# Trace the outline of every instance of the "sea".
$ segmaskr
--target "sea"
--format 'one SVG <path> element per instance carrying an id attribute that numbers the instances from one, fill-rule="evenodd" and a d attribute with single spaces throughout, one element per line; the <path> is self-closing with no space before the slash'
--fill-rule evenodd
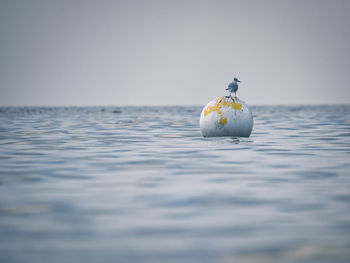
<path id="1" fill-rule="evenodd" d="M 350 263 L 350 105 L 321 105 L 299 106 L 251 106 L 254 118 L 254 127 L 250 138 L 202 138 L 198 121 L 203 107 L 194 106 L 124 107 L 0 107 L 0 262 L 51 263 L 128 262 L 159 263 L 169 262 L 194 263 L 256 263 L 296 263 Z"/>

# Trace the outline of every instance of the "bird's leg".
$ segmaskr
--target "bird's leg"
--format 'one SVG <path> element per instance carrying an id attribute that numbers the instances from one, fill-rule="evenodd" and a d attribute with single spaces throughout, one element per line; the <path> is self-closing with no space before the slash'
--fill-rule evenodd
<path id="1" fill-rule="evenodd" d="M 236 93 L 235 91 L 235 98 L 237 98 Z"/>
<path id="2" fill-rule="evenodd" d="M 235 102 L 234 98 L 232 96 L 230 92 L 230 98 L 231 98 L 233 102 Z"/>

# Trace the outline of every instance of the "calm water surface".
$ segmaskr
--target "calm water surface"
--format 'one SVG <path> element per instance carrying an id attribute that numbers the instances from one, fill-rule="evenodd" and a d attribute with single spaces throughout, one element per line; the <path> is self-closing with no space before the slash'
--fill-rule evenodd
<path id="1" fill-rule="evenodd" d="M 250 138 L 202 138 L 199 128 L 200 107 L 122 107 L 0 108 L 0 262 L 7 262 L 178 262 L 350 262 L 350 106 L 263 106 L 251 108 L 254 114 L 254 129 Z"/>

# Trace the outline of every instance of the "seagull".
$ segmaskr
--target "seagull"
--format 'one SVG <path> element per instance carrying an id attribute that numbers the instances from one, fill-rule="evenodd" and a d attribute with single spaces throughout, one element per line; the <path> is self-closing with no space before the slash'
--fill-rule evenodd
<path id="1" fill-rule="evenodd" d="M 225 89 L 228 90 L 229 90 L 230 94 L 230 96 L 226 96 L 229 97 L 231 97 L 232 100 L 234 101 L 232 97 L 231 94 L 233 91 L 235 94 L 235 98 L 237 98 L 236 95 L 237 89 L 238 91 L 238 82 L 241 82 L 236 78 L 234 78 L 233 82 L 232 82 L 227 86 L 229 87 Z"/>

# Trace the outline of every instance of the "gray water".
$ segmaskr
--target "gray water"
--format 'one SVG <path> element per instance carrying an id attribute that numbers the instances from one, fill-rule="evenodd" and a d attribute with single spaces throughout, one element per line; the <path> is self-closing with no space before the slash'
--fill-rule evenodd
<path id="1" fill-rule="evenodd" d="M 252 108 L 254 115 L 254 128 L 250 138 L 202 138 L 199 128 L 200 107 L 116 107 L 0 108 L 0 262 L 147 262 L 333 262 L 350 262 L 350 106 L 261 106 Z"/>

